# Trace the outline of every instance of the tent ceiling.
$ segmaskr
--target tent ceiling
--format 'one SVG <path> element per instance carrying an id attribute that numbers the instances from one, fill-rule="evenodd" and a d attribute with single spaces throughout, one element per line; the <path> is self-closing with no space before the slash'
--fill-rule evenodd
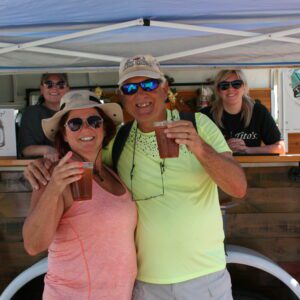
<path id="1" fill-rule="evenodd" d="M 250 0 L 230 1 L 212 0 L 208 1 L 192 0 L 181 1 L 177 0 L 127 1 L 112 0 L 108 1 L 88 0 L 41 1 L 33 0 L 2 0 L 0 4 L 0 72 L 5 73 L 62 69 L 100 69 L 115 68 L 123 57 L 141 53 L 150 53 L 158 57 L 162 64 L 169 66 L 300 66 L 300 0 L 273 1 L 265 0 Z M 150 24 L 144 23 L 143 18 L 150 20 Z"/>

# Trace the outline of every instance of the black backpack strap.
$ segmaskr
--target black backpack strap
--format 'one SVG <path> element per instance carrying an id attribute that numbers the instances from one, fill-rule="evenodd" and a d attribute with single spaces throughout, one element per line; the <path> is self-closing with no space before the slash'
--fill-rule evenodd
<path id="1" fill-rule="evenodd" d="M 195 113 L 191 112 L 179 112 L 180 119 L 183 120 L 191 121 L 192 122 L 194 127 L 196 130 L 197 132 L 197 127 L 195 117 Z"/>
<path id="2" fill-rule="evenodd" d="M 133 121 L 132 121 L 123 125 L 119 130 L 116 135 L 112 149 L 112 157 L 113 169 L 116 173 L 117 171 L 117 167 L 118 161 L 123 149 L 130 132 L 131 128 L 133 124 Z"/>

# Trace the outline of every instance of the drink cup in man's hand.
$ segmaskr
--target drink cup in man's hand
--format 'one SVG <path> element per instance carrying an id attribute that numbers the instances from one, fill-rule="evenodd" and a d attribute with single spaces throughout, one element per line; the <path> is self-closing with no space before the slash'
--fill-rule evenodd
<path id="1" fill-rule="evenodd" d="M 173 121 L 162 121 L 160 122 L 155 122 L 154 124 L 159 153 L 161 158 L 171 158 L 178 157 L 179 155 L 179 144 L 175 143 L 175 139 L 169 138 L 168 138 L 164 132 L 164 130 L 168 127 L 166 126 L 172 122 Z"/>

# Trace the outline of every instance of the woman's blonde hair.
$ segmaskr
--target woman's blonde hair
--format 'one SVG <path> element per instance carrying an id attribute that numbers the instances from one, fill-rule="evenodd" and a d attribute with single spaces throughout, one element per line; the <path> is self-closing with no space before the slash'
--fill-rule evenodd
<path id="1" fill-rule="evenodd" d="M 244 125 L 245 127 L 249 126 L 252 115 L 253 110 L 254 102 L 248 94 L 249 89 L 246 77 L 242 70 L 220 70 L 215 79 L 214 86 L 215 98 L 212 104 L 211 112 L 216 123 L 220 127 L 225 128 L 222 122 L 222 118 L 224 110 L 222 100 L 219 94 L 218 86 L 220 82 L 224 81 L 229 75 L 234 74 L 236 75 L 238 79 L 242 80 L 244 85 L 245 91 L 242 97 L 241 117 L 244 121 Z"/>

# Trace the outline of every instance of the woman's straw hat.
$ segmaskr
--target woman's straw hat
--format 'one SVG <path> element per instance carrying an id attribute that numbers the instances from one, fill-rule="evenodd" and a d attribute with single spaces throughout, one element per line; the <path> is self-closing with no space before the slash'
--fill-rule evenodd
<path id="1" fill-rule="evenodd" d="M 62 117 L 67 113 L 72 110 L 83 109 L 88 108 L 99 107 L 107 116 L 111 118 L 116 125 L 118 125 L 123 122 L 123 113 L 121 108 L 119 104 L 115 103 L 100 103 L 96 95 L 88 90 L 74 90 L 67 93 L 61 98 L 60 105 L 60 110 L 54 114 L 51 118 L 43 119 L 42 122 L 42 127 L 45 134 L 49 140 L 53 141 L 58 128 L 59 123 Z"/>

